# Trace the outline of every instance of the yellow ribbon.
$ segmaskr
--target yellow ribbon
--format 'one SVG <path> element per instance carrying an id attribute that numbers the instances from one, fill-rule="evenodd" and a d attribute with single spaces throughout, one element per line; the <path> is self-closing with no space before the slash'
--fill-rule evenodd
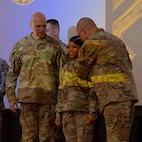
<path id="1" fill-rule="evenodd" d="M 128 76 L 124 73 L 118 73 L 116 74 L 107 74 L 103 75 L 93 76 L 91 77 L 91 81 L 94 83 L 109 82 L 120 82 L 127 83 L 128 81 Z"/>
<path id="2" fill-rule="evenodd" d="M 92 83 L 86 80 L 84 80 L 79 77 L 78 76 L 76 73 L 71 72 L 67 72 L 65 71 L 62 75 L 62 81 L 61 79 L 59 88 L 64 88 L 65 86 L 69 86 L 67 87 L 71 86 L 75 86 L 88 87 L 90 88 L 93 87 Z"/>

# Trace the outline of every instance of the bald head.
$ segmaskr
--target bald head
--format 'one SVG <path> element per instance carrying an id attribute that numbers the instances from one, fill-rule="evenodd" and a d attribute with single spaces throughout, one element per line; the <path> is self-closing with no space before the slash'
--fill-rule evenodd
<path id="1" fill-rule="evenodd" d="M 92 19 L 87 17 L 84 17 L 80 19 L 77 24 L 77 28 L 80 28 L 78 29 L 82 28 L 81 29 L 87 27 L 97 27 L 93 20 Z"/>
<path id="2" fill-rule="evenodd" d="M 44 14 L 40 12 L 37 12 L 32 15 L 30 25 L 33 31 L 32 35 L 33 37 L 33 38 L 37 39 L 41 39 L 45 37 L 46 33 L 46 18 Z"/>
<path id="3" fill-rule="evenodd" d="M 40 12 L 36 12 L 32 15 L 31 20 L 32 25 L 37 18 L 39 19 L 40 18 L 41 19 L 42 17 L 43 21 L 44 19 L 46 23 L 46 18 L 44 14 Z"/>
<path id="4" fill-rule="evenodd" d="M 80 19 L 77 24 L 77 30 L 78 34 L 82 40 L 84 40 L 91 36 L 97 29 L 97 27 L 95 23 L 92 19 L 87 17 L 84 17 Z"/>

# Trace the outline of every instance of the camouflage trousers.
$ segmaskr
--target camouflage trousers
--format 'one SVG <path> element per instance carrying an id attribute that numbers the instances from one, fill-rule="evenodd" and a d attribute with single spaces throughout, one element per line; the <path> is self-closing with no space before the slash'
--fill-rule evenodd
<path id="1" fill-rule="evenodd" d="M 130 101 L 125 101 L 127 102 L 111 103 L 110 103 L 104 107 L 104 109 L 103 113 L 105 121 L 106 129 L 106 142 L 129 142 L 129 138 L 132 124 L 134 116 L 134 104 Z"/>
<path id="2" fill-rule="evenodd" d="M 94 124 L 86 124 L 86 120 L 87 120 L 88 113 L 82 112 L 63 112 L 62 115 L 62 121 L 63 131 L 65 136 L 66 142 L 92 142 L 93 132 L 93 130 Z"/>
<path id="3" fill-rule="evenodd" d="M 22 127 L 22 135 L 21 142 L 55 142 L 54 137 L 57 135 L 53 132 L 56 130 L 56 133 L 58 129 L 54 122 L 55 120 L 55 114 L 53 114 L 53 109 L 52 111 L 51 105 L 41 104 L 36 104 L 22 103 L 20 110 L 20 123 Z"/>

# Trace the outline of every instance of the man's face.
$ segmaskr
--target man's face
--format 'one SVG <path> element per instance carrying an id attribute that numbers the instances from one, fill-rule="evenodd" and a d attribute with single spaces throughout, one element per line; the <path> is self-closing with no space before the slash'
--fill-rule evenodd
<path id="1" fill-rule="evenodd" d="M 88 37 L 87 33 L 86 28 L 77 28 L 77 32 L 82 41 L 86 40 Z"/>
<path id="2" fill-rule="evenodd" d="M 51 37 L 54 38 L 55 34 L 55 32 L 54 25 L 53 27 L 50 23 L 46 23 L 46 34 Z"/>
<path id="3" fill-rule="evenodd" d="M 46 31 L 46 19 L 45 18 L 41 16 L 38 16 L 34 18 L 34 22 L 33 20 L 31 24 L 32 31 L 33 29 L 33 34 L 36 39 L 43 39 L 45 37 Z"/>

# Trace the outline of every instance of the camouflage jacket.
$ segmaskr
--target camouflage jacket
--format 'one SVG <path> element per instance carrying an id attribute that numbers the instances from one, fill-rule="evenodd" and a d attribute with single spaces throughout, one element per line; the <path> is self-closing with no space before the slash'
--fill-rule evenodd
<path id="1" fill-rule="evenodd" d="M 60 40 L 59 42 L 61 47 L 64 51 L 66 54 L 67 52 L 67 45 Z"/>
<path id="2" fill-rule="evenodd" d="M 87 82 L 88 73 L 84 71 L 84 75 L 83 79 L 80 79 L 80 78 L 76 76 L 76 78 L 73 73 L 74 71 L 75 73 L 74 66 L 74 59 L 63 66 L 62 70 L 60 72 L 60 83 L 58 92 L 58 96 L 56 108 L 56 112 L 57 112 L 76 111 L 92 113 L 97 111 L 97 99 L 95 93 L 89 91 L 92 86 L 91 84 L 88 80 Z"/>
<path id="3" fill-rule="evenodd" d="M 103 110 L 103 107 L 107 104 L 111 102 L 116 102 L 134 100 L 132 101 L 137 102 L 138 98 L 137 97 L 137 93 L 135 83 L 133 78 L 132 69 L 132 65 L 127 51 L 124 43 L 120 39 L 113 35 L 105 32 L 103 29 L 98 29 L 91 37 L 84 42 L 83 46 L 80 51 L 79 56 L 79 57 L 76 61 L 75 65 L 76 71 L 79 76 L 83 76 L 84 70 L 88 70 L 89 71 L 89 75 L 94 87 L 94 91 L 95 91 L 97 96 L 98 96 L 100 106 L 100 110 Z"/>
<path id="4" fill-rule="evenodd" d="M 0 59 L 0 110 L 4 108 L 3 97 L 5 94 L 5 87 L 6 77 L 9 65 L 8 67 L 8 65 L 6 61 L 1 58 Z"/>
<path id="5" fill-rule="evenodd" d="M 58 76 L 59 70 L 62 65 L 64 61 L 63 57 L 64 53 L 59 44 L 57 41 L 48 36 L 47 35 L 45 39 L 37 40 L 33 39 L 31 35 L 29 35 L 22 39 L 17 42 L 12 50 L 10 57 L 10 66 L 7 77 L 6 82 L 6 91 L 7 97 L 9 102 L 16 100 L 16 96 L 15 92 L 18 76 L 19 78 L 18 90 L 18 94 L 17 96 L 18 102 L 35 103 L 50 104 L 54 104 L 56 103 L 56 99 L 58 87 Z"/>

